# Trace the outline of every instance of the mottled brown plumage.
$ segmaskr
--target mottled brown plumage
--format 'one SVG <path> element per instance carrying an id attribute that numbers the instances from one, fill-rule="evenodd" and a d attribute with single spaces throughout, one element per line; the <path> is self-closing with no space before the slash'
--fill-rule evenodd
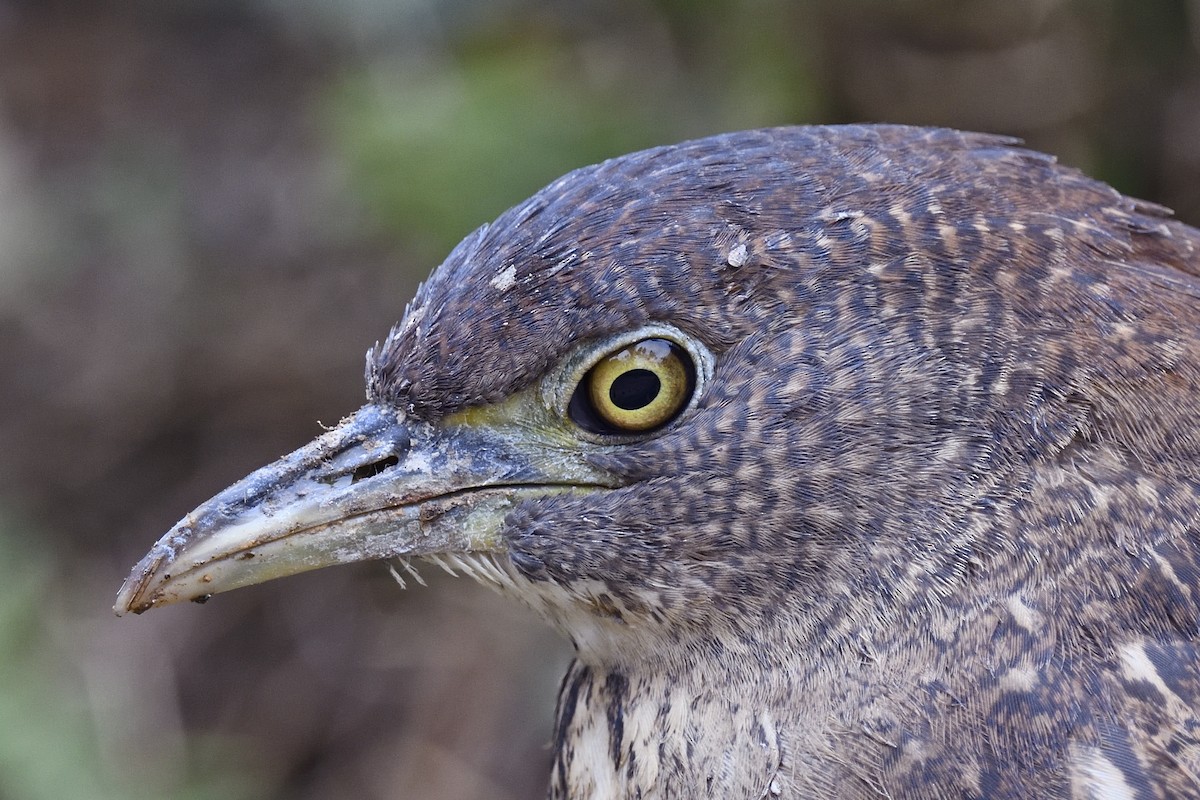
<path id="1" fill-rule="evenodd" d="M 400 326 L 368 356 L 368 405 L 339 429 L 222 494 L 183 520 L 135 570 L 118 603 L 133 610 L 338 561 L 397 555 L 449 559 L 536 608 L 574 640 L 578 654 L 560 692 L 551 798 L 991 797 L 1162 798 L 1200 795 L 1197 539 L 1200 522 L 1200 231 L 1000 137 L 891 126 L 754 130 L 638 153 L 571 173 L 466 239 L 421 289 Z M 602 436 L 580 431 L 565 401 L 592 361 L 642 331 L 674 339 L 696 360 L 696 396 L 676 419 L 644 436 Z M 302 541 L 303 559 L 279 546 Z"/>

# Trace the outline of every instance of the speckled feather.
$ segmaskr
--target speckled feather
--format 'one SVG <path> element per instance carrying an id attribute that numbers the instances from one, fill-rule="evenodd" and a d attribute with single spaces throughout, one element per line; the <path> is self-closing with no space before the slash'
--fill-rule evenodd
<path id="1" fill-rule="evenodd" d="M 465 407 L 497 402 L 530 385 L 583 341 L 657 321 L 675 325 L 713 350 L 717 369 L 692 415 L 660 436 L 605 449 L 592 457 L 630 484 L 614 492 L 553 497 L 519 506 L 505 522 L 513 589 L 571 635 L 580 651 L 560 694 L 551 798 L 991 797 L 1159 798 L 1200 796 L 1197 536 L 1200 526 L 1200 232 L 1004 138 L 902 127 L 816 127 L 743 132 L 637 153 L 571 173 L 466 239 L 422 288 L 398 328 L 368 356 L 368 396 L 431 422 Z M 604 645 L 580 629 L 604 625 Z"/>

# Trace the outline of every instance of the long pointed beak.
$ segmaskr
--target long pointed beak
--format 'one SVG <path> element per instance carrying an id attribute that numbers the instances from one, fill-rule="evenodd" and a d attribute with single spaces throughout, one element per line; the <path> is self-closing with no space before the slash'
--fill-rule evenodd
<path id="1" fill-rule="evenodd" d="M 527 428 L 502 429 L 467 425 L 443 427 L 407 421 L 398 409 L 370 404 L 307 445 L 244 478 L 196 509 L 174 526 L 134 568 L 119 591 L 114 611 L 135 613 L 182 600 L 203 600 L 212 594 L 334 564 L 403 556 L 504 551 L 501 529 L 508 512 L 521 501 L 558 492 L 615 486 L 612 477 L 529 433 Z"/>

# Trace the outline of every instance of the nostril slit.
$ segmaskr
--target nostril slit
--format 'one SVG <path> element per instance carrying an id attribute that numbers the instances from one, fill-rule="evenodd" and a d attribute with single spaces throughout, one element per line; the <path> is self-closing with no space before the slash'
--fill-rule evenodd
<path id="1" fill-rule="evenodd" d="M 399 463 L 398 457 L 393 455 L 377 461 L 357 467 L 351 474 L 351 482 L 357 482 L 364 479 L 372 477 Z"/>

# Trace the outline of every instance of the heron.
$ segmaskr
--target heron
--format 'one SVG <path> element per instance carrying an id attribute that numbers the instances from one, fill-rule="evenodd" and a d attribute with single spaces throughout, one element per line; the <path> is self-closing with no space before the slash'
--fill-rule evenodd
<path id="1" fill-rule="evenodd" d="M 366 354 L 366 405 L 305 446 L 248 476 L 189 513 L 152 548 L 121 588 L 115 609 L 136 612 L 334 564 L 390 559 L 435 561 L 461 570 L 534 609 L 575 646 L 558 700 L 548 798 L 1173 798 L 1200 795 L 1200 581 L 1200 234 L 1157 205 L 1136 200 L 1005 137 L 899 126 L 825 126 L 746 130 L 638 152 L 569 173 L 465 238 L 419 289 L 397 325 Z"/>

